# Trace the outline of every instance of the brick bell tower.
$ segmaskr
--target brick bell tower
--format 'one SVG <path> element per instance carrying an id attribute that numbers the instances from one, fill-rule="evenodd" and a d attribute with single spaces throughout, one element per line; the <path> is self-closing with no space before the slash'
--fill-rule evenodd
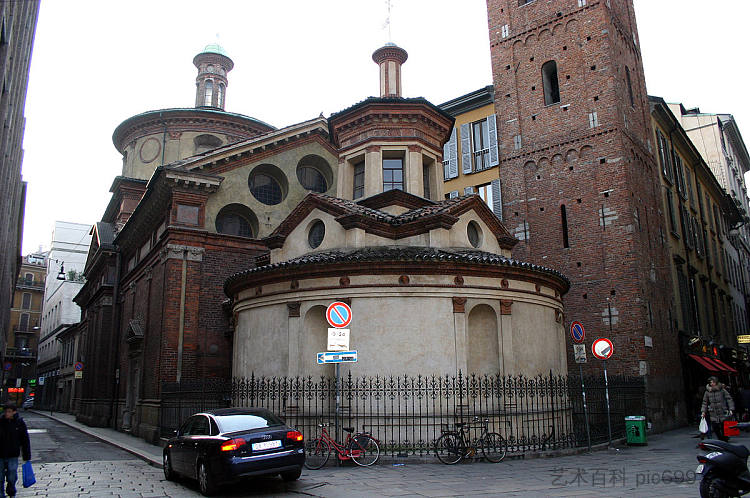
<path id="1" fill-rule="evenodd" d="M 199 71 L 196 80 L 196 107 L 204 107 L 225 110 L 226 92 L 228 84 L 227 73 L 233 69 L 233 62 L 228 56 L 223 48 L 217 44 L 210 44 L 205 47 L 203 51 L 194 57 L 193 62 Z"/>
<path id="2" fill-rule="evenodd" d="M 573 284 L 565 299 L 565 326 L 576 320 L 585 325 L 589 374 L 601 371 L 601 362 L 591 355 L 591 342 L 598 337 L 608 337 L 614 342 L 614 355 L 607 365 L 611 375 L 645 376 L 647 391 L 647 415 L 657 428 L 672 427 L 685 419 L 684 398 L 677 332 L 672 326 L 668 241 L 662 215 L 659 170 L 655 161 L 649 111 L 638 36 L 632 0 L 487 0 L 502 187 L 504 224 L 521 242 L 513 249 L 515 258 L 549 266 L 563 272 Z M 577 372 L 569 337 L 568 361 L 571 372 Z"/>

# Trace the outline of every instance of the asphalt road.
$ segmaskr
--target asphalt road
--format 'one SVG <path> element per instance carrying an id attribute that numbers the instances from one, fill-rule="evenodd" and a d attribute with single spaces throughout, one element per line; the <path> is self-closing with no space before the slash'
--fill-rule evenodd
<path id="1" fill-rule="evenodd" d="M 21 410 L 20 415 L 25 421 L 29 430 L 32 453 L 32 463 L 53 463 L 91 461 L 106 461 L 129 460 L 136 459 L 133 455 L 41 415 Z"/>

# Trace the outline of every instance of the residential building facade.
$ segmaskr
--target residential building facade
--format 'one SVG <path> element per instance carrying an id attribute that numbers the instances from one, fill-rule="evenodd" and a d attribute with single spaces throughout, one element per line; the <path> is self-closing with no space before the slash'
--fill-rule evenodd
<path id="1" fill-rule="evenodd" d="M 670 327 L 680 338 L 685 386 L 686 399 L 693 402 L 695 393 L 709 375 L 719 375 L 728 385 L 736 385 L 740 381 L 738 369 L 747 378 L 741 353 L 737 349 L 735 316 L 731 312 L 733 304 L 731 283 L 726 277 L 728 271 L 725 254 L 730 243 L 727 236 L 727 228 L 741 220 L 740 210 L 719 183 L 668 104 L 660 97 L 649 97 L 657 159 L 660 166 L 663 209 L 668 230 L 660 235 L 657 242 L 669 246 L 672 266 L 672 301 L 670 311 Z M 697 413 L 701 407 L 692 406 L 692 413 Z"/>
<path id="2" fill-rule="evenodd" d="M 22 144 L 25 125 L 24 111 L 32 49 L 39 7 L 39 0 L 31 0 L 20 2 L 0 1 L 0 76 L 4 86 L 0 103 L 0 121 L 3 130 L 0 142 L 0 224 L 0 322 L 2 329 L 0 336 L 0 351 L 4 352 L 7 339 L 14 333 L 7 328 L 10 321 L 10 310 L 13 305 L 14 295 L 21 258 L 21 246 L 26 185 L 21 178 L 21 169 L 23 154 Z"/>
<path id="3" fill-rule="evenodd" d="M 744 175 L 750 170 L 750 157 L 736 121 L 731 114 L 720 114 L 702 113 L 698 108 L 686 109 L 680 104 L 671 104 L 673 111 L 722 186 L 732 199 L 743 216 L 725 228 L 729 243 L 723 256 L 727 270 L 724 276 L 731 289 L 731 313 L 734 318 L 735 328 L 734 333 L 738 335 L 748 334 L 750 304 L 750 202 Z"/>
<path id="4" fill-rule="evenodd" d="M 59 335 L 67 329 L 77 324 L 81 318 L 81 309 L 72 299 L 84 285 L 83 271 L 91 240 L 90 225 L 61 221 L 57 221 L 54 228 L 47 263 L 47 270 L 38 353 L 37 374 L 45 379 L 40 398 L 42 403 L 59 409 L 61 405 L 63 384 L 57 382 L 60 368 L 60 346 Z"/>
<path id="5" fill-rule="evenodd" d="M 7 394 L 7 387 L 24 388 L 23 394 L 28 395 L 33 389 L 36 384 L 36 362 L 42 310 L 46 272 L 46 253 L 29 254 L 23 258 L 16 284 L 13 303 L 10 312 L 9 336 L 5 350 L 3 396 Z M 24 399 L 21 395 L 15 399 Z"/>
<path id="6" fill-rule="evenodd" d="M 584 324 L 588 341 L 607 336 L 614 344 L 614 354 L 607 363 L 610 372 L 647 377 L 647 416 L 657 430 L 679 425 L 686 420 L 678 337 L 669 327 L 670 266 L 668 246 L 654 243 L 664 229 L 659 173 L 653 152 L 651 124 L 633 2 L 629 0 L 565 0 L 556 2 L 488 0 L 488 10 L 504 222 L 520 242 L 514 249 L 513 257 L 557 269 L 571 279 L 571 289 L 565 297 L 566 327 L 574 320 Z M 589 372 L 602 372 L 602 361 L 590 360 L 583 368 Z M 573 365 L 572 344 L 569 340 L 569 364 Z"/>
<path id="7" fill-rule="evenodd" d="M 443 151 L 444 187 L 446 198 L 454 198 L 461 195 L 478 194 L 502 221 L 502 203 L 499 173 L 499 155 L 497 137 L 497 120 L 494 103 L 494 88 L 490 85 L 442 104 L 438 106 L 457 120 Z"/>

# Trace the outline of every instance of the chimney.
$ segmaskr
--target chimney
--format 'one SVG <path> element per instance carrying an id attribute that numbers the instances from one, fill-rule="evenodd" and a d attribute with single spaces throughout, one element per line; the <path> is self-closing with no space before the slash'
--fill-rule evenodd
<path id="1" fill-rule="evenodd" d="M 406 51 L 392 43 L 387 43 L 386 45 L 376 50 L 372 55 L 373 61 L 379 65 L 380 71 L 380 94 L 381 98 L 392 97 L 401 98 L 401 65 L 407 60 L 408 56 Z"/>

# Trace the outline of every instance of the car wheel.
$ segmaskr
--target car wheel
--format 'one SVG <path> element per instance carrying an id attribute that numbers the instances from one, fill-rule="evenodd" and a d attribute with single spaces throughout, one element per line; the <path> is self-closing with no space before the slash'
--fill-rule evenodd
<path id="1" fill-rule="evenodd" d="M 171 461 L 171 457 L 168 452 L 165 451 L 163 454 L 163 470 L 166 481 L 176 481 L 177 476 L 172 467 Z"/>
<path id="2" fill-rule="evenodd" d="M 291 471 L 284 472 L 280 474 L 282 479 L 286 482 L 289 482 L 297 480 L 301 475 L 302 470 L 303 469 L 299 468 L 298 469 Z"/>
<path id="3" fill-rule="evenodd" d="M 207 466 L 203 461 L 198 464 L 198 480 L 199 488 L 201 492 L 204 496 L 211 496 L 215 493 L 217 488 L 214 477 L 211 474 Z"/>

